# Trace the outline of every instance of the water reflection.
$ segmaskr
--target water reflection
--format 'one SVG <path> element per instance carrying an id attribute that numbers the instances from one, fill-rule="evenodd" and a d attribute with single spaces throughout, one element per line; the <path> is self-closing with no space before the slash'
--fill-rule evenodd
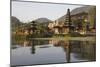
<path id="1" fill-rule="evenodd" d="M 17 41 L 15 45 L 12 46 L 21 46 L 18 48 L 22 48 L 20 50 L 24 47 L 30 47 L 30 50 L 26 49 L 28 48 L 23 49 L 30 52 L 30 55 L 33 55 L 33 56 L 29 58 L 34 58 L 34 56 L 35 54 L 36 55 L 35 60 L 36 61 L 32 60 L 31 61 L 31 62 L 24 63 L 17 63 L 18 60 L 11 59 L 12 62 L 11 62 L 12 65 L 19 65 L 23 64 L 21 65 L 32 64 L 38 64 L 51 63 L 68 62 L 67 63 L 73 62 L 88 61 L 95 61 L 96 59 L 96 45 L 95 41 L 77 41 L 73 40 L 75 41 L 71 40 L 67 41 L 61 40 L 25 40 L 22 42 L 23 41 L 18 42 Z M 16 52 L 16 55 L 18 50 L 19 49 L 12 49 L 12 53 L 11 53 L 14 58 L 22 57 L 22 55 L 18 56 L 19 57 L 14 57 L 14 54 L 13 56 L 14 51 L 13 50 L 17 51 Z M 55 57 L 54 61 L 53 59 L 51 60 L 45 60 L 43 59 L 47 59 L 52 58 Z M 42 57 L 42 55 L 46 57 L 43 58 L 39 60 L 38 58 Z M 29 57 L 26 52 L 27 58 L 27 61 L 30 61 L 30 60 L 28 60 Z M 59 62 L 58 61 L 58 59 L 59 59 L 62 58 Z M 20 60 L 24 62 L 25 58 L 26 59 L 25 57 L 24 60 Z M 56 51 L 57 49 L 58 53 Z M 42 59 L 44 60 L 42 62 Z M 17 62 L 13 63 L 15 61 Z M 56 55 L 57 54 L 58 54 L 60 55 Z M 59 56 L 59 58 L 57 57 Z M 38 62 L 36 62 L 37 60 Z M 39 62 L 40 60 L 41 62 Z M 47 51 L 44 51 L 45 50 Z M 55 62 L 52 62 L 53 61 Z"/>
<path id="2" fill-rule="evenodd" d="M 32 45 L 31 50 L 31 54 L 35 54 L 35 46 L 34 41 L 30 41 L 31 47 Z"/>

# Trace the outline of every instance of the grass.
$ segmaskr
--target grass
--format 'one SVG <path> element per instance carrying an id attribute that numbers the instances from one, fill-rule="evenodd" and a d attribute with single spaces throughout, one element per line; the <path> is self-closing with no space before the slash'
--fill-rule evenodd
<path id="1" fill-rule="evenodd" d="M 12 36 L 13 42 L 15 39 L 15 41 L 19 40 L 17 41 L 21 40 L 30 39 L 43 40 L 76 40 L 89 41 L 96 41 L 96 37 L 94 36 L 88 36 L 80 35 L 76 34 L 72 36 L 72 34 L 58 34 L 60 35 L 57 34 L 55 35 L 54 35 L 51 37 L 34 37 L 36 38 L 32 37 L 28 37 L 23 35 L 14 35 Z"/>
<path id="2" fill-rule="evenodd" d="M 30 39 L 43 40 L 74 40 L 87 41 L 96 41 L 96 38 L 94 37 L 52 37 L 50 38 L 30 38 Z"/>

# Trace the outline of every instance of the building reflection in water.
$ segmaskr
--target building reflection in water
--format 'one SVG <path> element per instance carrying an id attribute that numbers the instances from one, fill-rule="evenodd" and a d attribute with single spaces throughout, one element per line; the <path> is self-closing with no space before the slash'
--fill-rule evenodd
<path id="1" fill-rule="evenodd" d="M 32 45 L 31 50 L 31 54 L 35 54 L 35 46 L 34 41 L 30 41 L 31 47 Z"/>
<path id="2" fill-rule="evenodd" d="M 88 59 L 90 61 L 95 61 L 96 59 L 96 45 L 95 41 L 75 41 L 71 40 L 67 41 L 57 40 L 50 40 L 49 43 L 54 45 L 56 47 L 62 47 L 65 53 L 66 57 L 67 63 L 72 62 L 70 61 L 71 59 L 71 53 L 74 53 L 75 54 L 75 58 L 82 59 Z"/>
<path id="3" fill-rule="evenodd" d="M 62 47 L 65 53 L 66 57 L 66 59 L 67 63 L 71 62 L 71 54 L 73 53 L 76 55 L 73 57 L 80 59 L 87 59 L 91 61 L 95 61 L 96 59 L 96 45 L 95 41 L 76 41 L 70 40 L 66 41 L 62 40 L 24 40 L 22 45 L 22 41 L 18 41 L 20 42 L 18 44 L 24 47 L 28 47 L 29 46 L 30 47 L 31 45 L 31 54 L 35 54 L 36 50 L 36 47 L 34 46 L 41 45 L 53 45 L 55 47 Z"/>
<path id="4" fill-rule="evenodd" d="M 28 44 L 26 45 L 31 44 L 28 46 L 31 46 L 31 54 L 35 54 L 35 50 L 36 50 L 35 46 L 40 45 L 48 44 L 48 40 L 44 41 L 45 40 L 31 40 L 26 42 L 29 42 L 25 44 Z"/>

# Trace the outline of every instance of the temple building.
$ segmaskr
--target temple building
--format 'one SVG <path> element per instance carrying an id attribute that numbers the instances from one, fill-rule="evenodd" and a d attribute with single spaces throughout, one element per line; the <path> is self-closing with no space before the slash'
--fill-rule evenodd
<path id="1" fill-rule="evenodd" d="M 63 16 L 53 22 L 48 25 L 48 28 L 53 32 L 56 34 L 66 34 L 74 32 L 77 32 L 81 34 L 86 34 L 88 32 L 95 32 L 96 27 L 95 29 L 96 21 L 93 22 L 95 23 L 91 25 L 90 19 L 91 20 L 90 18 L 89 20 L 89 16 L 90 16 L 87 9 L 86 8 L 88 7 L 84 7 L 82 8 L 77 8 L 73 10 L 70 12 L 70 9 L 67 9 L 67 13 Z M 93 18 L 95 18 L 94 16 Z"/>
<path id="2" fill-rule="evenodd" d="M 70 9 L 67 10 L 66 18 L 65 22 L 60 22 L 57 20 L 56 19 L 53 23 L 49 23 L 48 28 L 49 26 L 49 29 L 53 31 L 55 35 L 56 34 L 67 34 L 73 31 L 74 30 L 74 26 L 71 22 Z"/>

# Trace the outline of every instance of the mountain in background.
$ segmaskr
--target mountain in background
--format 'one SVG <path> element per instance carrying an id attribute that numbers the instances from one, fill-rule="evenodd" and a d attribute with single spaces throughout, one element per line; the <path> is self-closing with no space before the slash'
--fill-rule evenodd
<path id="1" fill-rule="evenodd" d="M 73 15 L 84 12 L 87 13 L 89 13 L 89 10 L 93 8 L 93 6 L 84 6 L 86 7 L 81 7 L 74 9 L 71 11 L 71 15 Z"/>
<path id="2" fill-rule="evenodd" d="M 84 6 L 86 7 L 81 7 L 73 9 L 70 14 L 73 15 L 84 12 L 89 13 L 89 10 L 93 8 L 95 6 Z M 65 22 L 66 16 L 67 15 L 64 15 L 56 20 L 60 21 L 58 22 Z"/>
<path id="3" fill-rule="evenodd" d="M 17 18 L 13 16 L 11 16 L 11 29 L 13 33 L 15 31 L 23 24 L 25 23 L 19 22 L 21 21 Z"/>
<path id="4" fill-rule="evenodd" d="M 21 21 L 17 18 L 13 16 L 11 16 L 11 26 L 14 27 L 18 26 L 22 24 L 22 22 L 19 22 Z"/>
<path id="5" fill-rule="evenodd" d="M 46 18 L 39 18 L 33 21 L 35 21 L 41 23 L 52 22 L 52 21 Z"/>

